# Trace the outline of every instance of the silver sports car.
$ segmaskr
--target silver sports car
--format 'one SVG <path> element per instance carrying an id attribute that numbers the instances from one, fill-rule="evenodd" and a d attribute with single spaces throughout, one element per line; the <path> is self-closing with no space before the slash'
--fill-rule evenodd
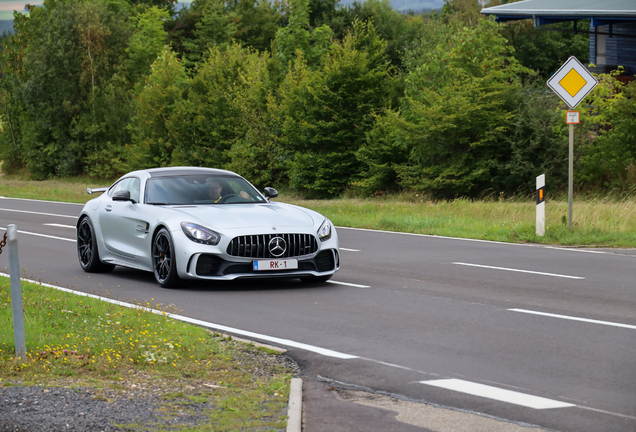
<path id="1" fill-rule="evenodd" d="M 226 170 L 188 167 L 173 167 L 135 171 L 125 175 L 108 188 L 88 189 L 89 194 L 103 192 L 101 196 L 87 202 L 79 217 L 77 225 L 77 245 L 80 265 L 87 272 L 110 271 L 117 265 L 153 272 L 156 280 L 162 287 L 175 287 L 183 279 L 230 280 L 238 278 L 282 277 L 314 282 L 327 281 L 339 269 L 338 236 L 330 220 L 316 212 L 302 207 L 270 201 L 279 194 L 272 188 L 265 188 L 263 195 L 241 176 Z"/>

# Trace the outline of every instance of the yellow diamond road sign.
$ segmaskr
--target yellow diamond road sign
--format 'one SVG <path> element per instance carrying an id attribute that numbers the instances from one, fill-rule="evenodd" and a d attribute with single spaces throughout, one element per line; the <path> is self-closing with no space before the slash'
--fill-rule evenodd
<path id="1" fill-rule="evenodd" d="M 596 86 L 598 82 L 594 76 L 572 55 L 547 82 L 548 86 L 571 108 L 574 109 L 592 90 Z"/>

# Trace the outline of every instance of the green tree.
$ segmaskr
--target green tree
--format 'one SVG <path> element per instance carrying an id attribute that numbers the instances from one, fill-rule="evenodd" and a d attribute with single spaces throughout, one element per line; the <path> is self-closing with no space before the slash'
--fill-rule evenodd
<path id="1" fill-rule="evenodd" d="M 309 26 L 309 0 L 295 0 L 290 3 L 289 21 L 288 26 L 278 29 L 274 43 L 276 58 L 284 65 L 294 61 L 296 57 L 297 51 L 301 52 L 306 62 L 310 65 L 319 65 L 329 50 L 330 40 L 332 33 L 331 29 L 325 25 L 312 29 Z"/>
<path id="2" fill-rule="evenodd" d="M 150 72 L 151 66 L 162 52 L 167 42 L 167 34 L 164 28 L 164 22 L 169 16 L 168 11 L 152 6 L 136 17 L 136 22 L 135 31 L 130 40 L 128 46 L 124 49 L 128 56 L 125 66 L 128 75 L 134 83 L 143 82 Z"/>
<path id="3" fill-rule="evenodd" d="M 281 17 L 276 7 L 267 0 L 236 0 L 232 6 L 232 11 L 235 12 L 239 20 L 234 38 L 244 46 L 253 48 L 259 51 L 270 51 L 272 43 L 279 28 L 279 22 Z"/>
<path id="4" fill-rule="evenodd" d="M 271 186 L 287 181 L 285 163 L 288 156 L 282 144 L 281 135 L 281 125 L 273 114 L 276 110 L 276 94 L 282 72 L 276 67 L 279 63 L 271 58 L 267 52 L 259 53 L 248 50 L 232 87 L 230 104 L 240 120 L 236 123 L 235 139 L 229 152 L 230 162 L 227 169 L 239 172 L 249 178 L 257 187 Z"/>
<path id="5" fill-rule="evenodd" d="M 363 167 L 360 179 L 353 182 L 352 186 L 357 190 L 367 195 L 371 195 L 377 192 L 397 192 L 400 188 L 399 179 L 400 175 L 409 165 L 409 154 L 411 147 L 407 131 L 408 125 L 398 111 L 387 110 L 378 114 L 375 123 L 366 135 L 365 140 L 356 154 Z"/>
<path id="6" fill-rule="evenodd" d="M 517 111 L 505 137 L 504 146 L 510 149 L 510 156 L 508 160 L 503 162 L 497 173 L 497 178 L 493 178 L 493 184 L 498 186 L 497 191 L 505 191 L 524 194 L 532 194 L 535 190 L 535 179 L 538 175 L 545 174 L 551 190 L 561 189 L 567 185 L 567 171 L 568 153 L 567 140 L 563 132 L 564 117 L 559 111 L 560 99 L 550 90 L 545 89 L 545 83 L 542 79 L 536 86 L 526 86 L 516 99 Z"/>
<path id="7" fill-rule="evenodd" d="M 195 73 L 196 66 L 202 63 L 206 58 L 210 49 L 227 47 L 237 34 L 238 28 L 239 16 L 227 6 L 223 0 L 194 0 L 188 8 L 183 9 L 173 21 L 167 25 L 170 29 L 171 45 L 183 61 L 185 66 L 191 73 Z"/>
<path id="8" fill-rule="evenodd" d="M 184 68 L 174 52 L 167 45 L 161 54 L 151 66 L 151 72 L 146 81 L 144 87 L 135 101 L 135 108 L 136 116 L 132 119 L 130 127 L 133 139 L 128 161 L 129 169 L 136 169 L 170 165 L 173 152 L 179 143 L 174 139 L 169 129 L 169 122 L 173 114 L 182 100 L 189 85 L 189 81 Z"/>
<path id="9" fill-rule="evenodd" d="M 352 33 L 347 36 L 342 43 L 334 42 L 322 70 L 311 71 L 300 58 L 281 87 L 281 122 L 287 150 L 294 156 L 289 163 L 290 186 L 317 196 L 326 196 L 340 193 L 358 176 L 362 168 L 356 156 L 356 152 L 365 140 L 365 134 L 375 123 L 375 115 L 390 103 L 393 84 L 390 73 L 390 64 L 385 55 L 385 43 L 377 34 L 372 24 L 356 22 Z"/>
<path id="10" fill-rule="evenodd" d="M 123 62 L 124 47 L 132 31 L 129 18 L 131 10 L 130 4 L 123 0 L 99 0 L 91 2 L 80 0 L 46 0 L 42 8 L 31 8 L 30 18 L 16 21 L 20 29 L 11 39 L 19 49 L 7 51 L 10 69 L 9 78 L 2 83 L 10 83 L 5 100 L 16 116 L 11 115 L 12 143 L 16 143 L 14 154 L 18 152 L 34 178 L 39 179 L 57 175 L 74 175 L 84 171 L 87 155 L 99 150 L 103 143 L 100 126 L 103 119 L 96 117 L 101 101 L 101 86 L 112 78 L 116 66 Z"/>
<path id="11" fill-rule="evenodd" d="M 0 42 L 0 97 L 0 157 L 3 173 L 13 173 L 19 171 L 24 165 L 26 161 L 22 141 L 22 124 L 21 119 L 25 112 L 25 108 L 21 96 L 21 82 L 26 72 L 23 68 L 23 59 L 27 49 L 30 36 L 27 25 L 28 16 L 14 11 L 14 34 L 2 38 Z"/>
<path id="12" fill-rule="evenodd" d="M 432 27 L 423 38 L 420 49 L 412 52 L 407 58 L 408 75 L 406 81 L 406 90 L 402 111 L 408 126 L 405 130 L 411 142 L 410 168 L 402 171 L 400 180 L 404 186 L 414 187 L 445 197 L 475 195 L 487 189 L 504 189 L 501 171 L 512 155 L 510 148 L 502 144 L 509 132 L 521 86 L 519 75 L 531 73 L 512 56 L 504 38 L 499 33 L 498 25 L 484 18 L 474 27 L 461 27 L 457 24 Z"/>
<path id="13" fill-rule="evenodd" d="M 538 72 L 546 79 L 556 72 L 560 67 L 570 56 L 574 56 L 582 62 L 587 63 L 589 59 L 589 34 L 575 34 L 567 32 L 539 30 L 534 27 L 531 20 L 509 22 L 501 26 L 502 34 L 514 49 L 513 55 L 522 65 Z M 556 30 L 563 30 L 572 29 L 572 24 L 557 24 L 552 27 Z M 590 28 L 584 24 L 578 23 L 582 28 Z"/>
<path id="14" fill-rule="evenodd" d="M 349 27 L 353 25 L 353 21 L 358 20 L 363 22 L 372 21 L 380 37 L 386 41 L 386 52 L 393 65 L 401 70 L 402 66 L 402 58 L 407 50 L 411 48 L 424 28 L 425 22 L 420 16 L 408 15 L 402 14 L 393 8 L 389 0 L 368 0 L 361 3 L 355 2 L 347 8 L 348 13 Z"/>
<path id="15" fill-rule="evenodd" d="M 233 103 L 235 89 L 245 63 L 250 56 L 250 52 L 236 43 L 226 49 L 212 48 L 206 61 L 197 69 L 197 73 L 193 76 L 187 96 L 178 106 L 168 125 L 172 135 L 179 144 L 175 159 L 183 164 L 221 168 L 226 168 L 230 161 L 229 151 L 240 133 L 242 118 Z"/>
<path id="16" fill-rule="evenodd" d="M 578 144 L 579 163 L 575 171 L 576 180 L 591 189 L 605 189 L 610 188 L 622 191 L 633 191 L 636 183 L 636 85 L 633 81 L 625 87 L 611 75 L 598 75 L 599 84 L 577 109 L 581 112 L 581 124 L 575 127 Z M 560 112 L 561 119 L 566 114 Z"/>

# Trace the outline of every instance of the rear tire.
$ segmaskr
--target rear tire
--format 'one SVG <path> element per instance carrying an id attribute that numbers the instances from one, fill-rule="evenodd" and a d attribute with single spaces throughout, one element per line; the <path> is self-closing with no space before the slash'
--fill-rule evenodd
<path id="1" fill-rule="evenodd" d="M 153 271 L 156 281 L 161 287 L 170 288 L 177 286 L 180 280 L 177 273 L 174 246 L 170 233 L 166 228 L 162 228 L 156 235 L 153 240 L 152 247 L 152 257 Z"/>
<path id="2" fill-rule="evenodd" d="M 94 229 L 89 217 L 84 217 L 78 225 L 77 232 L 77 243 L 78 259 L 83 270 L 90 273 L 105 272 L 109 272 L 113 270 L 115 265 L 101 262 L 98 251 L 96 238 Z"/>
<path id="3" fill-rule="evenodd" d="M 329 275 L 325 276 L 305 277 L 301 277 L 300 280 L 305 283 L 323 283 L 331 279 L 333 275 Z"/>

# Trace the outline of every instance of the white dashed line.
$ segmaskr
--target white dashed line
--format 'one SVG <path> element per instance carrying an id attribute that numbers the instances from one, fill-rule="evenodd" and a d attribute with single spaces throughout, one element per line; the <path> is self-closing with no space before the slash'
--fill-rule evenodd
<path id="1" fill-rule="evenodd" d="M 360 288 L 370 288 L 370 286 L 356 284 L 343 282 L 330 280 L 326 282 L 340 285 L 350 286 Z"/>
<path id="2" fill-rule="evenodd" d="M 76 229 L 76 228 L 77 227 L 73 226 L 58 224 L 51 223 L 47 223 L 42 225 L 48 226 L 59 227 L 63 228 Z"/>
<path id="3" fill-rule="evenodd" d="M 355 249 L 341 248 L 343 247 L 339 248 L 339 250 L 354 252 L 360 252 L 360 250 Z"/>
<path id="4" fill-rule="evenodd" d="M 28 201 L 42 203 L 62 204 L 69 205 L 74 205 L 83 206 L 86 204 L 80 203 L 74 203 L 61 201 L 43 200 L 31 199 L 19 198 L 0 196 L 0 199 L 9 200 Z"/>
<path id="5" fill-rule="evenodd" d="M 48 235 L 37 233 L 30 232 L 19 230 L 17 230 L 17 232 L 23 234 L 36 236 L 48 238 L 61 240 L 71 242 L 76 242 L 76 240 L 67 238 L 60 237 Z M 0 230 L 5 230 L 6 232 L 6 228 L 0 226 Z"/>
<path id="6" fill-rule="evenodd" d="M 545 246 L 546 249 L 562 250 L 580 252 L 588 253 L 601 254 L 605 254 L 608 252 L 602 251 L 598 251 L 581 249 L 569 248 L 557 247 L 549 246 Z"/>
<path id="7" fill-rule="evenodd" d="M 67 218 L 77 219 L 77 216 L 64 215 L 48 213 L 31 211 L 22 210 L 10 209 L 0 208 L 0 211 L 14 212 L 21 213 L 34 214 L 41 215 L 58 217 Z"/>
<path id="8" fill-rule="evenodd" d="M 420 383 L 482 397 L 536 409 L 547 409 L 573 407 L 577 405 L 522 393 L 458 379 L 440 379 L 438 380 L 420 381 Z"/>
<path id="9" fill-rule="evenodd" d="M 499 267 L 484 265 L 475 264 L 458 262 L 452 262 L 452 264 L 482 268 L 501 270 L 506 271 L 526 273 L 547 276 L 566 278 L 573 279 L 579 279 L 577 280 L 586 279 L 583 277 L 566 275 L 549 273 L 533 271 L 517 269 Z"/>
<path id="10" fill-rule="evenodd" d="M 582 322 L 598 324 L 617 327 L 632 329 L 636 330 L 636 326 L 634 325 L 625 324 L 584 318 L 555 314 L 536 311 L 527 310 L 523 309 L 507 309 L 510 311 L 543 316 Z"/>

